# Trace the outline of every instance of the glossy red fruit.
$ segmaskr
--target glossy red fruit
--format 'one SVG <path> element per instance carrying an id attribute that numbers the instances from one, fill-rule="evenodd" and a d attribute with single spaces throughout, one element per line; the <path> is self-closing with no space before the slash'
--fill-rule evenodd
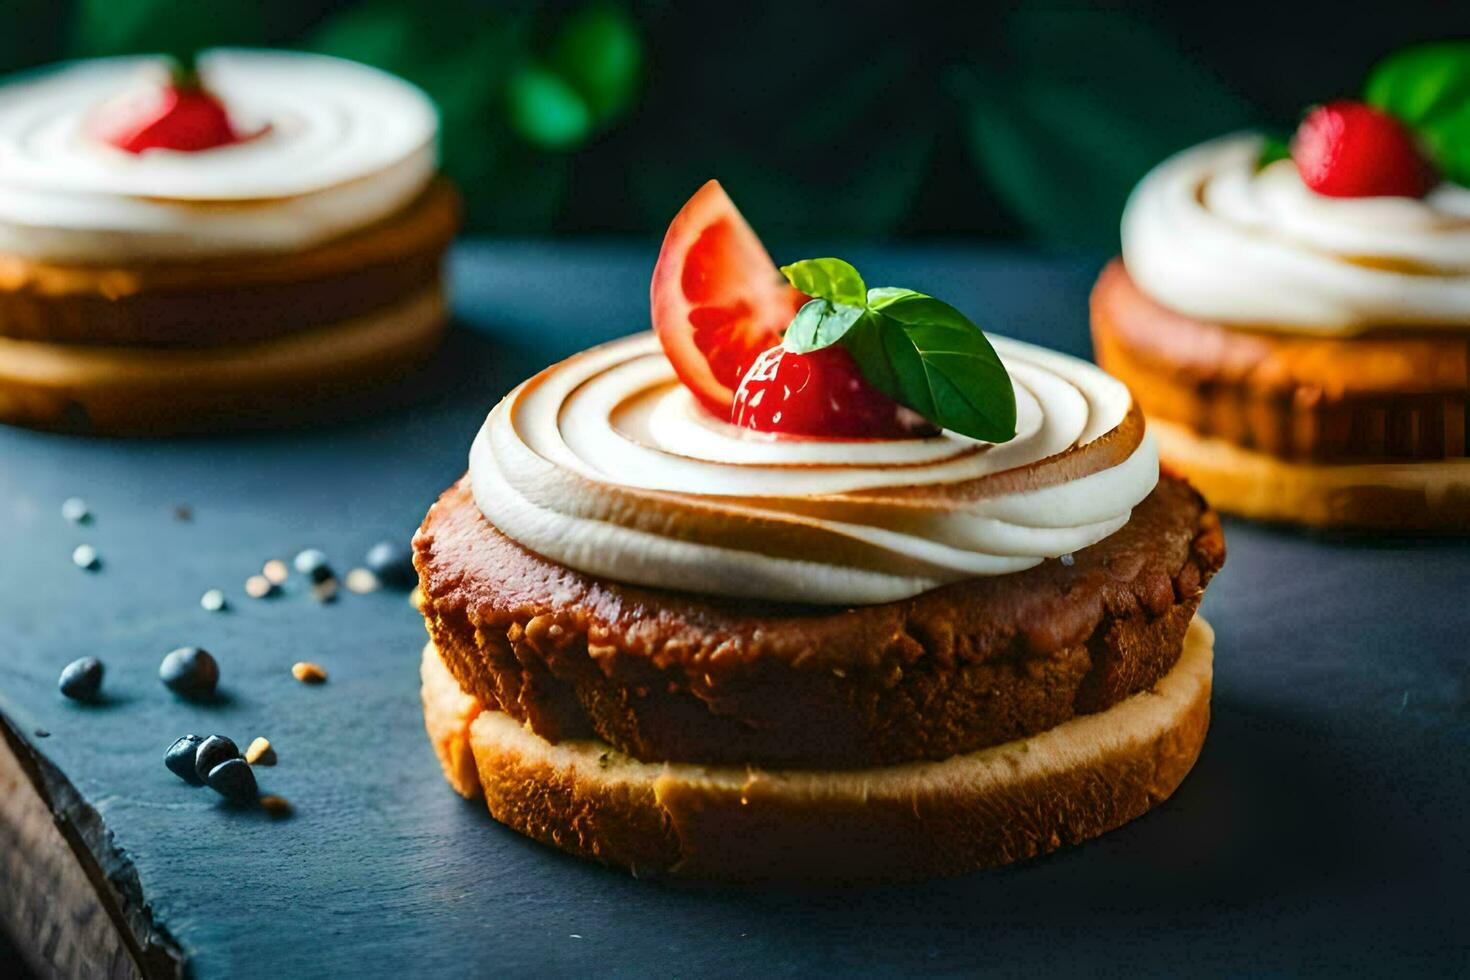
<path id="1" fill-rule="evenodd" d="M 796 312 L 808 298 L 787 283 L 761 243 L 717 181 L 710 180 L 685 204 L 668 228 L 651 282 L 651 313 L 654 328 L 679 379 L 705 407 L 720 418 L 728 418 L 737 388 L 758 355 L 777 344 Z"/>
<path id="2" fill-rule="evenodd" d="M 1315 192 L 1332 197 L 1398 196 L 1416 198 L 1424 196 L 1436 181 L 1432 168 L 1420 152 L 1408 130 L 1395 117 L 1360 102 L 1341 100 L 1315 108 L 1304 118 L 1291 142 L 1291 154 L 1303 181 Z"/>
<path id="3" fill-rule="evenodd" d="M 122 118 L 100 120 L 97 134 L 104 141 L 122 150 L 136 154 L 155 149 L 195 152 L 239 142 L 241 138 L 232 126 L 227 112 L 218 98 L 199 85 L 170 83 L 156 90 L 150 97 L 118 109 Z"/>
<path id="4" fill-rule="evenodd" d="M 936 431 L 930 424 L 881 393 L 865 380 L 848 350 L 836 345 L 799 355 L 777 345 L 761 353 L 738 387 L 730 420 L 739 426 L 763 432 L 823 438 L 899 438 L 930 434 Z"/>

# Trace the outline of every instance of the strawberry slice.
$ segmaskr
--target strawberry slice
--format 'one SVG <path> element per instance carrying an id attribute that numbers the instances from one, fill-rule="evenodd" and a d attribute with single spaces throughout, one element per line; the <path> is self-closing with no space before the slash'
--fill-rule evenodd
<path id="1" fill-rule="evenodd" d="M 779 343 L 794 314 L 809 299 L 787 283 L 762 244 L 718 182 L 711 179 L 685 204 L 668 228 L 651 282 L 651 310 L 653 326 L 679 378 L 708 410 L 721 419 L 729 419 L 737 387 L 758 356 Z"/>

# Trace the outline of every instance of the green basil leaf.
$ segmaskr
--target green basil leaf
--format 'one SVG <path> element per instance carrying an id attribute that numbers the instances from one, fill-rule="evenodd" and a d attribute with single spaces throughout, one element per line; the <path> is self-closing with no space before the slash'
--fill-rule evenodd
<path id="1" fill-rule="evenodd" d="M 1396 116 L 1411 127 L 1418 127 L 1446 116 L 1456 115 L 1470 100 L 1470 41 L 1444 41 L 1413 46 L 1397 52 L 1375 66 L 1365 87 L 1365 101 Z"/>
<path id="2" fill-rule="evenodd" d="M 876 287 L 869 290 L 867 296 L 867 304 L 871 310 L 879 310 L 898 299 L 914 296 L 921 296 L 925 295 L 912 290 L 898 287 Z"/>
<path id="3" fill-rule="evenodd" d="M 853 356 L 866 380 L 884 394 L 933 421 L 936 408 L 928 393 L 923 362 L 913 344 L 909 342 L 902 329 L 884 318 L 882 314 L 870 308 L 866 316 L 859 320 L 843 339 L 843 345 Z"/>
<path id="4" fill-rule="evenodd" d="M 781 271 L 797 290 L 814 298 L 824 299 L 836 304 L 861 307 L 866 300 L 866 286 L 860 274 L 852 265 L 841 259 L 829 257 L 804 260 L 781 267 Z"/>
<path id="5" fill-rule="evenodd" d="M 869 314 L 844 337 L 844 344 L 853 354 L 868 381 L 888 395 L 942 427 L 981 440 L 998 443 L 1008 441 L 1016 434 L 1016 410 L 1014 390 L 1008 373 L 983 332 L 956 308 L 926 295 L 907 290 L 883 290 L 875 299 L 870 292 Z"/>
<path id="6" fill-rule="evenodd" d="M 824 348 L 840 340 L 866 312 L 862 307 L 843 304 L 835 304 L 825 299 L 813 299 L 802 306 L 787 329 L 783 339 L 784 348 L 794 353 L 805 353 Z"/>

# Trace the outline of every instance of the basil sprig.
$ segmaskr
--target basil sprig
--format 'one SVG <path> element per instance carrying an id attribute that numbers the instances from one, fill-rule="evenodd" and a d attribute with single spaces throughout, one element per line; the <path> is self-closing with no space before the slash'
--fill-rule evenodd
<path id="1" fill-rule="evenodd" d="M 1459 184 L 1470 185 L 1470 41 L 1443 41 L 1414 46 L 1395 53 L 1377 65 L 1371 73 L 1365 88 L 1365 102 L 1395 116 L 1419 136 L 1441 176 Z"/>
<path id="2" fill-rule="evenodd" d="M 951 305 L 913 290 L 890 287 L 868 289 L 857 269 L 839 258 L 821 258 L 792 263 L 781 270 L 794 287 L 813 298 L 801 307 L 786 332 L 782 346 L 795 353 L 806 353 L 840 343 L 853 357 L 866 380 L 884 394 L 941 427 L 983 441 L 1002 443 L 1014 438 L 1016 431 L 1015 393 L 1007 371 L 981 329 Z"/>

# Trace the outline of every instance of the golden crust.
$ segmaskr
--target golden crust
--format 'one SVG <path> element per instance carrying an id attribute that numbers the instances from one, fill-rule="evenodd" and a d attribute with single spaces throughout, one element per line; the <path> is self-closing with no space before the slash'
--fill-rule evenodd
<path id="1" fill-rule="evenodd" d="M 0 337 L 64 344 L 111 346 L 202 347 L 234 345 L 318 327 L 389 306 L 437 281 L 442 256 L 459 224 L 459 198 L 452 186 L 441 178 L 408 207 L 373 226 L 303 251 L 186 261 L 103 265 L 57 264 L 0 254 Z"/>
<path id="2" fill-rule="evenodd" d="M 1162 457 L 1182 471 L 1222 510 L 1259 520 L 1292 522 L 1316 527 L 1391 530 L 1470 531 L 1470 459 L 1384 463 L 1326 465 L 1286 461 L 1221 440 L 1204 437 L 1173 423 L 1154 420 L 1150 427 L 1158 439 Z"/>
<path id="3" fill-rule="evenodd" d="M 1102 272 L 1091 298 L 1092 329 L 1098 364 L 1127 384 L 1147 414 L 1255 452 L 1290 460 L 1350 463 L 1466 457 L 1466 405 L 1470 390 L 1470 333 L 1448 331 L 1379 333 L 1351 338 L 1316 337 L 1245 330 L 1197 320 L 1167 310 L 1139 291 L 1118 259 Z"/>
<path id="4" fill-rule="evenodd" d="M 276 338 L 205 350 L 161 350 L 145 348 L 60 345 L 0 337 L 0 422 L 84 434 L 117 435 L 164 435 L 304 424 L 356 410 L 420 366 L 437 349 L 444 327 L 447 307 L 438 281 L 394 305 L 363 316 Z"/>
<path id="5" fill-rule="evenodd" d="M 463 480 L 433 506 L 415 542 L 427 627 L 458 681 L 486 705 L 505 711 L 551 741 L 594 735 L 640 759 L 849 767 L 941 758 L 1045 730 L 1077 714 L 1102 710 L 1151 684 L 1171 667 L 1204 587 L 1225 558 L 1216 517 L 1186 483 L 1166 478 L 1121 531 L 1063 564 L 1055 561 L 1015 575 L 971 580 L 895 603 L 844 609 L 728 601 L 623 585 L 576 573 L 522 549 L 483 519 Z"/>
<path id="6" fill-rule="evenodd" d="M 440 762 L 446 779 L 457 793 L 469 799 L 479 798 L 481 792 L 480 780 L 470 744 L 470 726 L 483 710 L 481 703 L 471 695 L 464 693 L 437 656 L 430 656 L 427 649 L 420 665 L 421 691 L 426 729 L 436 756 Z"/>
<path id="7" fill-rule="evenodd" d="M 549 743 L 498 711 L 484 711 L 466 729 L 438 703 L 453 684 L 431 643 L 424 652 L 426 726 L 447 773 L 467 751 L 475 760 L 479 784 L 492 816 L 523 834 L 573 854 L 641 874 L 753 881 L 890 880 L 956 875 L 1026 859 L 1087 840 L 1133 819 L 1168 797 L 1194 765 L 1208 727 L 1213 649 L 1210 628 L 1196 619 L 1177 665 L 1151 688 L 1099 714 L 1076 718 L 1033 737 L 940 761 L 847 771 L 786 771 L 637 762 L 598 742 Z"/>

